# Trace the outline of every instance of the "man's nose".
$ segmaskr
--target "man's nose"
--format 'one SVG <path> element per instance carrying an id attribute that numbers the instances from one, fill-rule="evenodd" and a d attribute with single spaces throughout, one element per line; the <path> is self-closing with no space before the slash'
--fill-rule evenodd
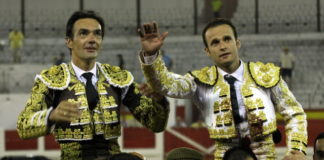
<path id="1" fill-rule="evenodd" d="M 91 43 L 95 43 L 96 41 L 96 36 L 94 34 L 90 34 L 88 38 L 88 42 Z"/>
<path id="2" fill-rule="evenodd" d="M 88 43 L 93 44 L 95 44 L 96 43 L 95 39 L 89 39 Z"/>
<path id="3" fill-rule="evenodd" d="M 224 50 L 225 48 L 226 50 L 227 46 L 224 42 L 221 41 L 219 45 L 220 45 L 220 49 Z"/>

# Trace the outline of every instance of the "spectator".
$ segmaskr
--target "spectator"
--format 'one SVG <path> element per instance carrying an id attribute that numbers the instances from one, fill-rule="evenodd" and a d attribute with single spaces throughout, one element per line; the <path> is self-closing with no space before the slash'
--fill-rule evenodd
<path id="1" fill-rule="evenodd" d="M 283 49 L 283 53 L 280 55 L 281 65 L 281 73 L 282 77 L 287 83 L 289 87 L 292 87 L 292 74 L 294 67 L 294 57 L 292 53 L 290 51 L 288 47 L 284 47 Z"/>
<path id="2" fill-rule="evenodd" d="M 313 160 L 324 160 L 324 132 L 323 132 L 319 134 L 316 138 L 314 142 L 314 149 Z"/>
<path id="3" fill-rule="evenodd" d="M 199 152 L 193 149 L 185 147 L 179 147 L 181 148 L 176 148 L 167 153 L 166 160 L 203 160 L 203 155 Z"/>
<path id="4" fill-rule="evenodd" d="M 256 156 L 251 149 L 243 147 L 239 146 L 241 147 L 234 147 L 226 151 L 224 155 L 223 160 L 257 160 Z"/>
<path id="5" fill-rule="evenodd" d="M 113 155 L 107 160 L 144 160 L 144 159 L 140 154 L 136 153 L 137 154 L 131 153 L 120 153 L 118 154 Z"/>
<path id="6" fill-rule="evenodd" d="M 222 6 L 222 0 L 212 0 L 212 6 L 213 14 L 214 18 L 220 18 L 220 13 Z"/>
<path id="7" fill-rule="evenodd" d="M 24 37 L 22 33 L 23 32 L 21 32 L 16 29 L 14 30 L 9 33 L 9 38 L 8 36 L 11 51 L 12 51 L 13 58 L 13 62 L 16 63 L 21 63 L 21 49 L 23 46 Z"/>

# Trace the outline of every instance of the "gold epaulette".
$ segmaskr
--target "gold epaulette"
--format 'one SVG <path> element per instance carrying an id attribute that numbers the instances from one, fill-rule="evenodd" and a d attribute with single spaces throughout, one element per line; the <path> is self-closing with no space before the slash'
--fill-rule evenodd
<path id="1" fill-rule="evenodd" d="M 212 67 L 205 67 L 199 70 L 196 70 L 189 72 L 195 79 L 204 84 L 212 86 L 216 84 L 217 80 L 217 74 L 218 76 L 217 70 L 215 66 L 210 66 Z"/>
<path id="2" fill-rule="evenodd" d="M 249 62 L 248 64 L 248 68 L 251 75 L 256 84 L 265 88 L 270 88 L 274 86 L 279 82 L 280 78 L 280 67 L 275 66 L 273 63 L 269 63 L 265 64 L 261 62 Z"/>
<path id="3" fill-rule="evenodd" d="M 68 68 L 68 67 L 65 63 L 61 63 L 63 64 L 56 66 L 52 66 L 51 68 L 44 70 L 38 76 L 37 74 L 36 79 L 40 79 L 47 87 L 52 89 L 63 90 L 68 87 L 68 85 L 70 81 L 70 74 Z"/>
<path id="4" fill-rule="evenodd" d="M 101 71 L 104 75 L 107 81 L 112 85 L 116 87 L 122 88 L 131 85 L 134 79 L 132 75 L 129 71 L 125 70 L 122 70 L 120 67 L 116 66 L 112 66 L 108 64 L 103 64 L 97 63 Z"/>

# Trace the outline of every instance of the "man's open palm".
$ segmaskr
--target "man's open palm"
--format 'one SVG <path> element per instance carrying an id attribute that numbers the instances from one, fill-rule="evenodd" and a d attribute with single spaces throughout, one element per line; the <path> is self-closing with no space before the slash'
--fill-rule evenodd
<path id="1" fill-rule="evenodd" d="M 160 49 L 163 44 L 164 40 L 168 34 L 168 32 L 163 32 L 165 33 L 161 34 L 159 32 L 158 26 L 156 22 L 151 22 L 149 23 L 144 23 L 142 27 L 138 29 L 138 32 L 140 36 L 141 40 L 142 49 L 145 53 L 147 55 L 152 55 L 156 53 Z"/>

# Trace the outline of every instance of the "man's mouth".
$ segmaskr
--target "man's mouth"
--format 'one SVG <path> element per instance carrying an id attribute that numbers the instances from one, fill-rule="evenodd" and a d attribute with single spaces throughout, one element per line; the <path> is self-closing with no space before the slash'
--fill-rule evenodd
<path id="1" fill-rule="evenodd" d="M 226 52 L 228 53 L 224 53 L 219 56 L 220 58 L 225 57 L 231 54 L 229 53 L 231 52 Z"/>
<path id="2" fill-rule="evenodd" d="M 98 49 L 97 48 L 93 47 L 86 47 L 85 50 L 87 50 L 89 52 L 94 52 Z"/>

